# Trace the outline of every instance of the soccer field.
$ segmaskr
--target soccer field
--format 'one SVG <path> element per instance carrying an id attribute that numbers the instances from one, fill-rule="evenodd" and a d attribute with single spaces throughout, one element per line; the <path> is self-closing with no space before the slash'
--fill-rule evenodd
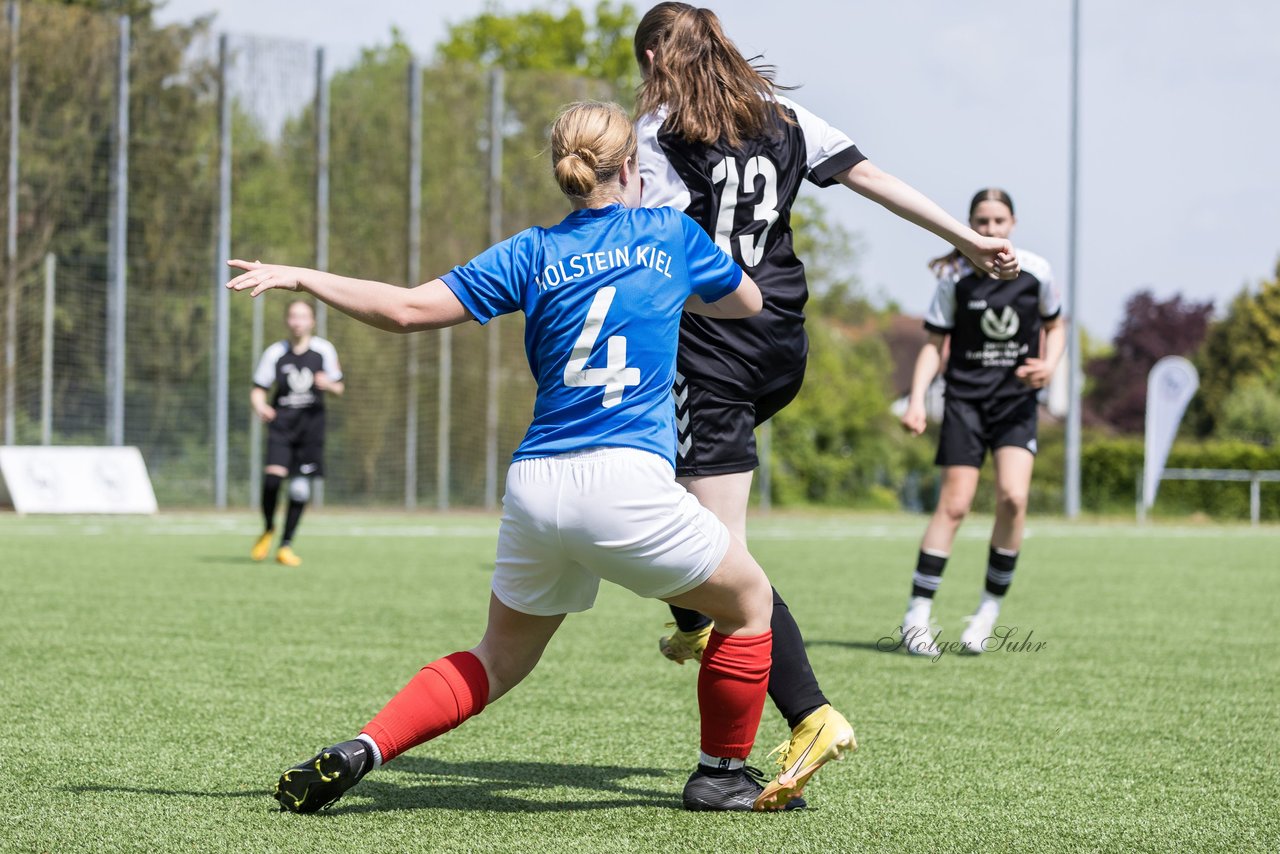
<path id="1" fill-rule="evenodd" d="M 595 610 L 569 618 L 531 678 L 476 719 L 375 772 L 326 814 L 280 814 L 268 793 L 280 771 L 326 744 L 351 737 L 423 663 L 476 642 L 483 624 L 497 517 L 318 512 L 309 515 L 299 536 L 300 570 L 247 561 L 257 519 L 242 515 L 166 515 L 153 519 L 0 517 L 0 578 L 3 582 L 0 850 L 9 851 L 817 851 L 1280 850 L 1280 627 L 1280 532 L 1273 528 L 1104 524 L 1033 520 L 1002 623 L 1017 629 L 1006 648 L 977 658 L 945 653 L 936 662 L 878 648 L 902 617 L 923 517 L 779 514 L 751 520 L 752 547 L 797 615 L 825 692 L 855 725 L 861 747 L 849 760 L 824 767 L 808 788 L 809 810 L 784 814 L 693 814 L 680 810 L 680 790 L 697 757 L 696 669 L 667 663 L 655 650 L 666 608 L 605 584 Z M 989 518 L 964 526 L 935 608 L 945 640 L 955 640 L 980 591 Z M 751 762 L 766 768 L 766 753 L 788 733 L 770 703 Z"/>

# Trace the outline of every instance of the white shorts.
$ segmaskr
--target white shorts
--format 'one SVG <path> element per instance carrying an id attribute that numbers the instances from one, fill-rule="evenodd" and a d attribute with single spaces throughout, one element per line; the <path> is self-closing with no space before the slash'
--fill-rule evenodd
<path id="1" fill-rule="evenodd" d="M 730 541 L 727 528 L 676 481 L 671 463 L 653 453 L 629 448 L 596 448 L 588 450 L 514 462 L 508 470 L 492 589 L 497 598 L 512 609 L 534 615 L 554 615 L 587 610 L 593 605 L 601 577 L 648 598 L 667 598 L 693 589 L 708 579 L 724 558 Z"/>

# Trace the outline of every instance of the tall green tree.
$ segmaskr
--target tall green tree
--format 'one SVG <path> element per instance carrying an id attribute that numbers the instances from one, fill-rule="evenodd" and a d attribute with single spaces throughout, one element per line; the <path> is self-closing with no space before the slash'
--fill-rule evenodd
<path id="1" fill-rule="evenodd" d="M 616 97 L 629 104 L 640 78 L 632 49 L 632 38 L 638 19 L 632 4 L 600 0 L 591 17 L 581 8 L 571 2 L 560 14 L 540 8 L 506 15 L 495 8 L 449 28 L 446 38 L 438 47 L 439 56 L 446 61 L 501 67 L 512 70 L 574 72 L 607 85 Z"/>
<path id="2" fill-rule="evenodd" d="M 1223 419 L 1225 403 L 1237 387 L 1256 379 L 1264 390 L 1280 391 L 1280 262 L 1272 279 L 1261 283 L 1256 290 L 1243 289 L 1231 302 L 1224 317 L 1211 325 L 1206 339 L 1195 360 L 1201 379 L 1196 414 L 1199 432 L 1203 435 L 1213 432 Z"/>

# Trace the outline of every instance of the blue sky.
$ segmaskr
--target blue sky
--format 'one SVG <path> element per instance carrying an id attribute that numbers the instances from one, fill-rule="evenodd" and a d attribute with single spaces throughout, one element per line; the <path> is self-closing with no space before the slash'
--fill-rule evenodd
<path id="1" fill-rule="evenodd" d="M 1127 297 L 1141 288 L 1224 304 L 1240 288 L 1270 277 L 1280 256 L 1280 96 L 1280 4 L 1261 0 L 1225 0 L 1209 6 L 1188 0 L 1082 0 L 1081 223 L 1077 280 L 1083 325 L 1094 337 L 1111 337 Z M 780 82 L 802 86 L 792 97 L 849 134 L 871 159 L 962 217 L 972 192 L 990 184 L 1009 189 L 1019 209 L 1015 242 L 1046 257 L 1066 288 L 1070 0 L 976 0 L 854 4 L 832 0 L 707 0 L 744 53 L 761 53 L 778 68 Z M 485 9 L 485 1 L 311 0 L 300 15 L 298 3 L 281 0 L 170 0 L 159 19 L 185 20 L 214 11 L 220 29 L 325 44 L 338 56 L 384 41 L 394 25 L 426 59 L 448 25 Z M 857 272 L 870 291 L 894 298 L 909 312 L 923 313 L 934 287 L 924 263 L 946 246 L 841 187 L 816 192 L 833 216 L 860 236 L 864 252 Z M 560 7 L 554 0 L 505 0 L 500 8 Z"/>

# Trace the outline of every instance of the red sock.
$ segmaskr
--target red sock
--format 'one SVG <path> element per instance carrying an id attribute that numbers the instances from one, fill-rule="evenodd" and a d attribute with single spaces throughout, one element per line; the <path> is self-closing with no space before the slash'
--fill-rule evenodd
<path id="1" fill-rule="evenodd" d="M 396 694 L 362 731 L 376 742 L 384 763 L 411 748 L 436 737 L 456 727 L 468 718 L 480 713 L 487 703 L 489 688 L 487 675 L 481 662 L 471 652 L 457 652 L 436 661 L 420 670 L 400 692 Z"/>
<path id="2" fill-rule="evenodd" d="M 698 696 L 701 719 L 701 750 L 710 756 L 745 759 L 750 753 L 761 718 L 771 665 L 772 631 L 748 637 L 722 635 L 713 629 L 702 657 L 698 683 Z"/>

